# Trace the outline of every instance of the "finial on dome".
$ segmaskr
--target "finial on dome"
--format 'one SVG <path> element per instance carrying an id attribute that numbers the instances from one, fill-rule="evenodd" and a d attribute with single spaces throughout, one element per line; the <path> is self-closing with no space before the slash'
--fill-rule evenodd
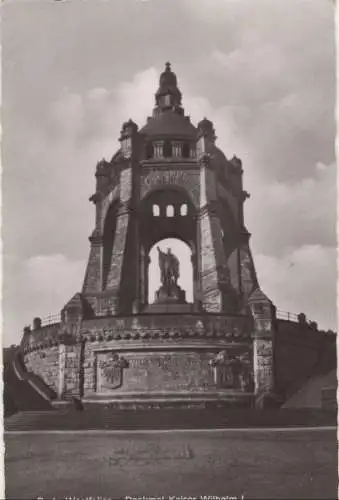
<path id="1" fill-rule="evenodd" d="M 213 122 L 204 117 L 198 124 L 198 130 L 200 135 L 205 137 L 212 141 L 214 143 L 216 139 L 215 131 L 214 129 Z"/>
<path id="2" fill-rule="evenodd" d="M 166 61 L 165 66 L 165 70 L 161 73 L 159 81 L 159 87 L 155 95 L 156 99 L 156 105 L 158 109 L 163 110 L 171 110 L 175 109 L 181 114 L 181 93 L 178 87 L 177 82 L 177 78 L 175 74 L 171 69 L 171 63 Z"/>

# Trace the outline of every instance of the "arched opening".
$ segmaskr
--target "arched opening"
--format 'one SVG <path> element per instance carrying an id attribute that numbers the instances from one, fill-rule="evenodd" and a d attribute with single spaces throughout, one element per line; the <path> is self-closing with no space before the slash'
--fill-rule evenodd
<path id="1" fill-rule="evenodd" d="M 185 142 L 182 147 L 182 156 L 185 158 L 189 158 L 190 156 L 190 147 L 189 143 L 187 143 Z"/>
<path id="2" fill-rule="evenodd" d="M 180 215 L 183 216 L 187 216 L 188 211 L 188 207 L 187 204 L 182 204 L 180 208 Z"/>
<path id="3" fill-rule="evenodd" d="M 184 242 L 184 248 L 189 248 L 188 252 L 189 256 L 186 261 L 182 262 L 179 254 L 181 280 L 182 280 L 187 268 L 191 274 L 191 283 L 188 287 L 183 285 L 182 289 L 190 292 L 186 297 L 186 301 L 191 300 L 192 294 L 195 301 L 196 291 L 196 284 L 198 280 L 198 263 L 196 251 L 197 247 L 197 237 L 196 210 L 188 194 L 185 190 L 169 187 L 155 190 L 141 201 L 140 211 L 141 215 L 140 226 L 141 259 L 140 274 L 140 295 L 142 304 L 147 304 L 150 296 L 149 287 L 149 278 L 150 274 L 149 269 L 150 264 L 149 259 L 151 249 L 155 246 L 156 258 L 155 272 L 159 274 L 159 257 L 156 247 L 156 243 L 170 238 L 180 242 Z M 160 217 L 153 217 L 153 205 L 158 205 L 160 209 Z M 180 207 L 187 204 L 187 216 L 183 217 L 180 216 Z M 151 300 L 153 303 L 154 295 L 154 285 L 151 289 Z M 169 245 L 173 250 L 176 254 L 176 247 Z M 158 277 L 158 282 L 157 291 L 160 285 Z"/>
<path id="4" fill-rule="evenodd" d="M 163 156 L 166 158 L 172 157 L 172 145 L 170 141 L 166 140 L 164 143 L 163 148 Z"/>
<path id="5" fill-rule="evenodd" d="M 193 303 L 193 275 L 192 252 L 189 246 L 181 240 L 174 238 L 166 238 L 154 244 L 151 248 L 149 254 L 150 263 L 148 269 L 148 304 L 154 303 L 156 291 L 161 287 L 161 279 L 159 263 L 159 257 L 157 247 L 159 247 L 162 252 L 167 253 L 169 247 L 171 251 L 179 260 L 179 275 L 178 284 L 186 293 L 186 302 Z"/>
<path id="6" fill-rule="evenodd" d="M 152 142 L 148 142 L 146 145 L 146 158 L 149 159 L 154 157 L 154 147 Z"/>
<path id="7" fill-rule="evenodd" d="M 158 217 L 160 216 L 160 209 L 159 205 L 155 205 L 155 203 L 152 208 L 153 216 Z"/>
<path id="8" fill-rule="evenodd" d="M 168 205 L 166 208 L 166 216 L 169 217 L 174 217 L 174 206 L 172 205 Z"/>

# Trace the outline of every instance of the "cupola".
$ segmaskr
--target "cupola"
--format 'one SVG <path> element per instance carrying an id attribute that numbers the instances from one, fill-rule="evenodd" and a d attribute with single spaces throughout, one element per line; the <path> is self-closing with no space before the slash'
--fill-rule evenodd
<path id="1" fill-rule="evenodd" d="M 159 86 L 155 96 L 156 98 L 156 105 L 163 110 L 170 109 L 180 108 L 181 104 L 182 95 L 177 85 L 177 78 L 174 72 L 172 72 L 170 63 L 168 61 L 166 64 L 165 71 L 160 75 Z"/>
<path id="2" fill-rule="evenodd" d="M 201 137 L 205 137 L 205 138 L 213 143 L 215 143 L 216 138 L 215 131 L 214 127 L 212 122 L 205 117 L 205 118 L 198 123 L 198 135 Z"/>

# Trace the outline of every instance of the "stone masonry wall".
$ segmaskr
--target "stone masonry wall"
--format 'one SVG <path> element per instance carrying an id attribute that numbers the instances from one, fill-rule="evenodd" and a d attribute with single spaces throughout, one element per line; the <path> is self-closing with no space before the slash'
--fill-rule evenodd
<path id="1" fill-rule="evenodd" d="M 100 267 L 101 269 L 101 246 L 97 244 L 92 244 L 90 251 L 89 259 L 85 277 L 83 288 L 83 292 L 87 292 L 100 291 L 100 286 L 101 282 L 100 278 L 101 274 Z"/>
<path id="2" fill-rule="evenodd" d="M 27 371 L 30 371 L 41 377 L 42 380 L 51 388 L 58 393 L 59 379 L 59 346 L 54 346 L 43 350 L 39 350 L 30 352 L 25 355 L 24 360 L 26 367 Z"/>
<path id="3" fill-rule="evenodd" d="M 80 386 L 81 382 L 80 377 L 81 362 L 80 358 L 81 354 L 81 344 L 75 344 L 66 346 L 65 363 L 64 394 L 64 396 L 74 396 L 79 397 L 80 393 Z"/>
<path id="4" fill-rule="evenodd" d="M 84 351 L 84 362 L 83 366 L 84 376 L 84 394 L 96 391 L 95 390 L 96 384 L 95 376 L 96 376 L 95 360 L 96 361 L 95 353 L 90 343 L 86 343 Z"/>
<path id="5" fill-rule="evenodd" d="M 331 336 L 320 331 L 315 331 L 310 329 L 309 325 L 302 325 L 291 321 L 277 320 L 274 347 L 274 364 L 275 386 L 277 391 L 282 394 L 288 394 L 298 384 L 298 380 L 303 381 L 313 374 L 318 363 L 327 350 L 335 352 L 335 340 Z M 329 369 L 331 368 L 329 363 Z"/>
<path id="6" fill-rule="evenodd" d="M 221 293 L 218 287 L 218 280 L 216 258 L 214 251 L 213 237 L 212 233 L 210 217 L 206 210 L 200 221 L 200 241 L 204 243 L 201 244 L 201 277 L 202 301 L 207 311 L 212 312 L 216 312 L 221 311 L 222 305 Z"/>

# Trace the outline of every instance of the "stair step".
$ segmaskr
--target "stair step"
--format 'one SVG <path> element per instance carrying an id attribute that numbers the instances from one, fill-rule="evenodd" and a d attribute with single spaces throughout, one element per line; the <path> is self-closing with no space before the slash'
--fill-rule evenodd
<path id="1" fill-rule="evenodd" d="M 186 410 L 176 411 L 165 410 L 113 411 L 105 408 L 99 409 L 95 408 L 83 411 L 67 410 L 38 411 L 22 412 L 5 419 L 5 431 L 43 430 L 76 430 L 103 429 L 121 430 L 140 429 L 211 428 L 244 427 L 275 427 L 297 425 L 336 425 L 336 413 L 332 411 L 296 411 L 284 410 L 270 411 L 264 410 L 260 411 L 248 410 L 243 412 Z"/>
<path id="2" fill-rule="evenodd" d="M 35 410 L 46 410 L 51 408 L 51 404 L 38 393 L 30 384 L 27 380 L 22 380 L 18 378 L 13 367 L 13 358 L 4 366 L 3 376 L 4 384 L 4 395 L 5 415 L 12 414 L 16 411 Z"/>

